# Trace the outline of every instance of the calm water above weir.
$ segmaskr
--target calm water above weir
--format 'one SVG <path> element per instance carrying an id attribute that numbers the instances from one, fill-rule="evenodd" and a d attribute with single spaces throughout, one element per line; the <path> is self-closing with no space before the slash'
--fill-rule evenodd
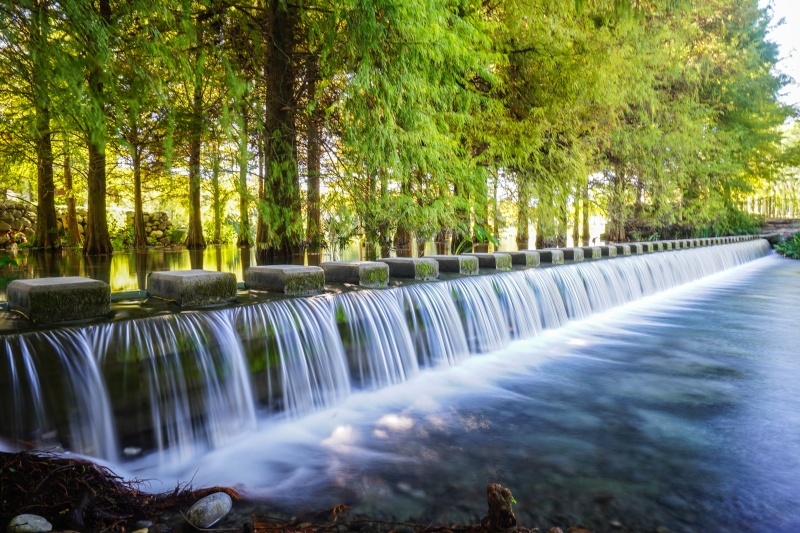
<path id="1" fill-rule="evenodd" d="M 584 525 L 595 531 L 612 531 L 615 520 L 631 531 L 653 531 L 661 525 L 673 531 L 796 531 L 800 529 L 800 363 L 797 358 L 800 287 L 800 264 L 771 255 L 762 241 L 475 277 L 380 291 L 360 292 L 0 337 L 0 435 L 9 448 L 21 443 L 63 447 L 105 459 L 126 475 L 163 480 L 152 489 L 172 489 L 176 479 L 202 484 L 239 484 L 290 512 L 347 503 L 368 514 L 425 522 L 473 522 L 485 513 L 485 484 L 494 480 L 513 490 L 521 523 L 531 526 Z"/>

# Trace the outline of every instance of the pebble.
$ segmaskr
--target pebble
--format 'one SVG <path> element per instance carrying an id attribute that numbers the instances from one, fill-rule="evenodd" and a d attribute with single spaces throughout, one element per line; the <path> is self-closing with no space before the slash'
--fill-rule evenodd
<path id="1" fill-rule="evenodd" d="M 136 522 L 135 521 L 135 526 L 137 529 L 150 528 L 154 525 L 152 521 L 148 520 L 140 520 Z"/>
<path id="2" fill-rule="evenodd" d="M 187 517 L 192 525 L 198 528 L 208 528 L 216 523 L 230 512 L 232 505 L 232 501 L 229 495 L 225 493 L 220 492 L 212 494 L 201 499 L 194 504 L 188 512 Z"/>
<path id="3" fill-rule="evenodd" d="M 142 528 L 134 531 L 131 533 L 148 533 L 148 528 Z"/>
<path id="4" fill-rule="evenodd" d="M 52 525 L 44 518 L 40 516 L 31 514 L 23 514 L 15 517 L 10 521 L 7 527 L 7 533 L 41 533 L 50 532 L 52 529 Z"/>
<path id="5" fill-rule="evenodd" d="M 622 523 L 616 520 L 610 522 L 611 527 L 616 529 L 620 529 L 623 527 Z"/>
<path id="6" fill-rule="evenodd" d="M 673 533 L 668 528 L 661 526 L 659 527 L 657 527 L 655 531 L 657 533 Z"/>

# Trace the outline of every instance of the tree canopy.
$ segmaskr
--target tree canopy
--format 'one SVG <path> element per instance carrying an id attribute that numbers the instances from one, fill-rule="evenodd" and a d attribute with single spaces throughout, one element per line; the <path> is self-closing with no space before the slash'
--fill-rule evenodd
<path id="1" fill-rule="evenodd" d="M 452 251 L 496 240 L 500 232 L 513 227 L 519 247 L 560 245 L 589 240 L 589 219 L 596 215 L 606 219 L 606 240 L 746 232 L 756 228 L 753 213 L 786 214 L 797 197 L 798 140 L 789 124 L 796 112 L 777 98 L 787 79 L 776 73 L 777 47 L 767 39 L 771 13 L 755 0 L 577 0 L 573 3 L 548 0 L 296 0 L 72 0 L 0 1 L 0 192 L 37 204 L 36 236 L 19 237 L 34 247 L 53 249 L 81 241 L 84 254 L 109 254 L 116 245 L 146 246 L 145 211 L 168 210 L 184 232 L 173 237 L 191 249 L 225 241 L 257 247 L 274 261 L 304 251 L 338 247 L 358 234 L 376 255 L 409 250 L 412 242 L 449 242 Z M 77 231 L 75 207 L 87 206 L 85 233 Z M 133 211 L 133 225 L 124 223 L 126 210 Z M 765 209 L 762 199 L 783 197 Z M 60 212 L 67 212 L 67 224 L 56 223 Z"/>

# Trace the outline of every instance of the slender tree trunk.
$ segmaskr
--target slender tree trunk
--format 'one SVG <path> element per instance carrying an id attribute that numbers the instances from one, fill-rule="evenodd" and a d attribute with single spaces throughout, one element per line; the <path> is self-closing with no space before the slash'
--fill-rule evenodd
<path id="1" fill-rule="evenodd" d="M 582 211 L 583 209 L 582 218 L 582 243 L 585 247 L 589 245 L 590 237 L 589 214 L 589 199 L 588 176 L 583 184 L 582 199 Z"/>
<path id="2" fill-rule="evenodd" d="M 307 163 L 308 173 L 307 196 L 307 210 L 308 214 L 306 236 L 312 251 L 318 251 L 321 238 L 320 185 L 320 165 L 321 151 L 320 147 L 322 134 L 322 108 L 316 100 L 316 83 L 319 77 L 318 57 L 313 54 L 309 60 L 309 98 L 314 104 L 313 110 L 308 114 Z"/>
<path id="3" fill-rule="evenodd" d="M 267 229 L 262 212 L 261 206 L 266 205 L 265 198 L 265 174 L 264 161 L 265 159 L 264 146 L 263 127 L 262 132 L 259 136 L 258 143 L 258 178 L 259 176 L 258 191 L 259 206 L 258 213 L 257 226 L 256 243 L 266 243 Z"/>
<path id="4" fill-rule="evenodd" d="M 213 240 L 213 244 L 221 244 L 221 221 L 222 215 L 221 194 L 219 180 L 220 169 L 219 156 L 217 149 L 215 148 L 214 154 L 212 156 L 212 190 L 214 233 Z"/>
<path id="5" fill-rule="evenodd" d="M 251 239 L 249 217 L 249 207 L 247 181 L 247 173 L 249 160 L 248 149 L 248 119 L 245 105 L 243 102 L 241 117 L 242 120 L 240 136 L 239 179 L 239 198 L 240 224 L 237 245 L 247 247 L 251 246 Z"/>
<path id="6" fill-rule="evenodd" d="M 106 142 L 107 138 L 106 111 L 108 96 L 104 90 L 101 73 L 105 65 L 101 64 L 101 58 L 95 58 L 95 64 L 89 75 L 88 83 L 89 91 L 99 112 L 98 115 L 90 125 L 89 137 L 87 142 L 89 159 L 88 170 L 88 183 L 87 192 L 88 200 L 87 219 L 85 227 L 85 240 L 83 248 L 83 255 L 100 255 L 113 253 L 113 248 L 110 241 L 107 220 L 106 194 L 107 190 L 106 177 Z M 106 27 L 111 25 L 111 10 L 109 0 L 99 0 L 99 13 Z M 101 47 L 106 44 L 96 43 Z"/>
<path id="7" fill-rule="evenodd" d="M 36 244 L 39 248 L 52 250 L 60 248 L 58 237 L 54 197 L 55 191 L 53 173 L 53 158 L 50 127 L 50 119 L 48 109 L 37 110 L 37 137 L 36 141 L 37 161 L 37 191 L 38 195 L 36 232 Z"/>
<path id="8" fill-rule="evenodd" d="M 292 60 L 298 21 L 295 6 L 289 3 L 271 0 L 266 14 L 267 50 L 265 61 L 267 106 L 265 120 L 266 148 L 266 176 L 265 193 L 269 198 L 261 207 L 267 228 L 265 256 L 268 262 L 279 260 L 289 262 L 302 237 L 303 231 L 300 210 L 299 180 L 297 166 L 295 120 L 295 78 Z"/>
<path id="9" fill-rule="evenodd" d="M 201 150 L 203 123 L 203 108 L 202 95 L 203 85 L 202 72 L 203 60 L 202 43 L 203 39 L 202 32 L 202 22 L 197 21 L 198 48 L 195 67 L 195 75 L 193 93 L 189 156 L 189 221 L 186 242 L 187 249 L 202 249 L 206 247 L 206 243 L 203 234 L 201 211 L 201 192 L 200 169 Z"/>
<path id="10" fill-rule="evenodd" d="M 572 236 L 573 246 L 579 246 L 580 240 L 580 204 L 581 188 L 580 183 L 576 183 L 574 196 L 573 215 L 573 227 Z"/>
<path id="11" fill-rule="evenodd" d="M 529 248 L 529 216 L 530 194 L 530 187 L 526 176 L 519 172 L 518 177 L 518 190 L 517 219 L 516 224 L 517 236 L 516 238 L 518 250 L 525 250 Z"/>
<path id="12" fill-rule="evenodd" d="M 77 221 L 76 202 L 74 194 L 70 155 L 67 153 L 64 160 L 64 177 L 67 209 L 66 220 L 66 230 L 73 244 L 79 244 L 81 239 Z"/>
<path id="13" fill-rule="evenodd" d="M 133 163 L 134 185 L 134 247 L 141 247 L 147 246 L 147 237 L 145 234 L 145 226 L 143 216 L 141 176 L 141 148 L 137 145 L 133 147 Z"/>

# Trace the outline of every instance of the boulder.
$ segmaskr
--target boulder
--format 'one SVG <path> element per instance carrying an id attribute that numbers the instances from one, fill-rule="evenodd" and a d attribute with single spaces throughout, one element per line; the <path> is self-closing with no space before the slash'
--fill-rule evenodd
<path id="1" fill-rule="evenodd" d="M 151 272 L 147 278 L 147 296 L 173 301 L 184 307 L 197 307 L 231 302 L 235 300 L 237 285 L 236 276 L 232 273 L 215 272 L 202 270 L 186 270 L 182 271 L 169 271 Z"/>
<path id="2" fill-rule="evenodd" d="M 6 210 L 1 213 L 0 214 L 0 219 L 4 222 L 10 222 L 14 220 L 14 216 L 8 211 Z"/>
<path id="3" fill-rule="evenodd" d="M 158 238 L 156 239 L 163 237 L 164 235 L 163 231 L 158 230 L 151 232 L 150 236 L 153 237 Z"/>
<path id="4" fill-rule="evenodd" d="M 7 527 L 7 533 L 45 533 L 51 531 L 52 527 L 51 523 L 41 516 L 30 514 L 22 514 L 13 518 L 9 523 Z"/>
<path id="5" fill-rule="evenodd" d="M 227 494 L 222 492 L 218 492 L 205 497 L 197 501 L 190 509 L 187 514 L 187 518 L 191 524 L 198 528 L 204 529 L 212 526 L 227 515 L 232 510 L 232 498 Z"/>
<path id="6" fill-rule="evenodd" d="M 80 277 L 55 277 L 11 281 L 7 288 L 7 296 L 9 309 L 20 313 L 36 324 L 50 323 L 107 316 L 110 312 L 110 286 L 101 281 Z"/>
<path id="7" fill-rule="evenodd" d="M 325 276 L 323 269 L 315 266 L 285 265 L 270 265 L 268 266 L 257 266 L 248 268 L 245 274 L 245 285 L 247 289 L 280 291 L 288 295 L 306 295 L 318 293 L 324 290 Z"/>
<path id="8" fill-rule="evenodd" d="M 10 224 L 4 221 L 0 221 L 0 232 L 7 232 L 11 230 L 12 228 Z M 13 223 L 13 218 L 12 221 Z"/>
<path id="9" fill-rule="evenodd" d="M 35 231 L 32 229 L 28 227 L 23 230 L 23 234 L 24 234 L 28 242 L 31 243 L 35 240 Z"/>
<path id="10" fill-rule="evenodd" d="M 32 227 L 32 222 L 27 218 L 23 217 L 20 219 L 23 226 L 24 227 Z"/>

